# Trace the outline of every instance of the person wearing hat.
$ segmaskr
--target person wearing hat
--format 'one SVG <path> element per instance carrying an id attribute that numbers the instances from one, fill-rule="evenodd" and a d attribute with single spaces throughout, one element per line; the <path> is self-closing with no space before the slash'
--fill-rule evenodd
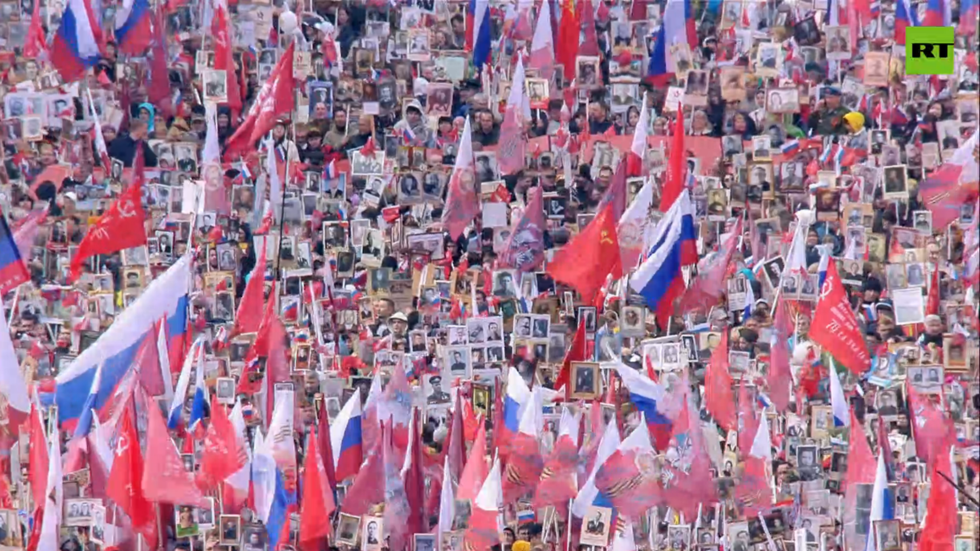
<path id="1" fill-rule="evenodd" d="M 435 375 L 430 377 L 431 392 L 426 398 L 427 403 L 431 404 L 448 402 L 450 400 L 450 396 L 448 393 L 444 392 L 441 386 L 442 377 L 439 375 Z"/>
<path id="2" fill-rule="evenodd" d="M 388 319 L 388 324 L 392 332 L 392 339 L 404 339 L 407 335 L 408 326 L 409 324 L 407 315 L 402 312 L 397 312 Z"/>
<path id="3" fill-rule="evenodd" d="M 816 135 L 842 135 L 848 133 L 848 129 L 844 123 L 844 118 L 850 111 L 841 105 L 841 91 L 836 87 L 831 86 L 824 89 L 822 98 L 818 103 L 818 109 L 810 115 L 809 125 Z"/>
<path id="4" fill-rule="evenodd" d="M 861 112 L 853 111 L 844 115 L 844 122 L 847 129 L 850 133 L 855 134 L 859 133 L 864 129 L 865 119 L 864 115 Z"/>
<path id="5" fill-rule="evenodd" d="M 320 169 L 324 164 L 324 156 L 321 131 L 315 127 L 311 127 L 307 133 L 305 142 L 300 146 L 300 157 L 301 161 L 311 166 Z"/>
<path id="6" fill-rule="evenodd" d="M 426 120 L 419 100 L 413 100 L 403 109 L 403 117 L 394 126 L 395 133 L 408 137 L 414 135 L 413 139 L 409 140 L 410 145 L 422 147 L 433 147 L 429 144 L 430 140 L 430 132 L 426 124 Z"/>
<path id="7" fill-rule="evenodd" d="M 285 153 L 286 163 L 289 164 L 299 162 L 299 154 L 295 144 L 287 135 L 287 129 L 289 125 L 289 120 L 284 117 L 280 117 L 276 122 L 273 128 L 272 135 L 275 146 Z"/>

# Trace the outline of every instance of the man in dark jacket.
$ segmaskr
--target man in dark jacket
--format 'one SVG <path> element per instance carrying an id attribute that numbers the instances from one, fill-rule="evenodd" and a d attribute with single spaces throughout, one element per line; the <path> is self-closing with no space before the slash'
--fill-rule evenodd
<path id="1" fill-rule="evenodd" d="M 129 134 L 117 137 L 108 147 L 108 152 L 110 157 L 121 160 L 125 167 L 132 167 L 135 158 L 137 143 L 139 143 L 143 149 L 144 161 L 144 166 L 148 168 L 155 168 L 157 165 L 157 156 L 148 145 L 145 139 L 147 135 L 147 124 L 141 120 L 137 119 L 133 119 L 130 123 Z"/>
<path id="2" fill-rule="evenodd" d="M 472 132 L 472 141 L 483 146 L 487 146 L 496 145 L 499 140 L 500 128 L 495 121 L 492 113 L 488 110 L 480 110 L 477 114 L 474 126 Z"/>

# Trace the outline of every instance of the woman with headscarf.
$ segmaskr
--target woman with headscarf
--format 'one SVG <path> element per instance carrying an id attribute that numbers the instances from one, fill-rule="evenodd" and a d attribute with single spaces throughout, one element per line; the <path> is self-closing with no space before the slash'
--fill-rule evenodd
<path id="1" fill-rule="evenodd" d="M 147 124 L 147 130 L 151 135 L 155 130 L 155 117 L 156 111 L 154 106 L 149 103 L 140 103 L 137 109 L 137 116 Z"/>

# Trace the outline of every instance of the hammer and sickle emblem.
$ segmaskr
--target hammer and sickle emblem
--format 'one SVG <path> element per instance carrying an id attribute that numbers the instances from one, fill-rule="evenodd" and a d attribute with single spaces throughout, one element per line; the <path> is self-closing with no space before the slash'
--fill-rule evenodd
<path id="1" fill-rule="evenodd" d="M 604 230 L 603 230 L 600 235 L 600 243 L 603 244 L 613 244 L 613 241 L 610 236 L 608 231 Z"/>
<path id="2" fill-rule="evenodd" d="M 825 281 L 822 287 L 821 292 L 819 297 L 821 300 L 825 298 L 830 295 L 832 282 L 832 277 L 828 277 Z"/>
<path id="3" fill-rule="evenodd" d="M 119 206 L 119 214 L 121 218 L 127 218 L 132 217 L 136 215 L 133 203 L 134 202 L 126 200 L 121 202 Z"/>
<path id="4" fill-rule="evenodd" d="M 127 435 L 124 433 L 119 435 L 117 441 L 115 450 L 115 454 L 117 457 L 121 456 L 125 453 L 128 448 L 129 444 Z"/>

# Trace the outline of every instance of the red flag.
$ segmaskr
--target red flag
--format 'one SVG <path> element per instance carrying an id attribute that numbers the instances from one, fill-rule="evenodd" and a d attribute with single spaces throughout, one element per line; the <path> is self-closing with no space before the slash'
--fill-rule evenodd
<path id="1" fill-rule="evenodd" d="M 237 334 L 257 332 L 263 318 L 264 284 L 267 260 L 267 248 L 263 242 L 257 263 L 251 272 L 235 316 L 235 324 L 231 334 L 232 336 Z"/>
<path id="2" fill-rule="evenodd" d="M 481 210 L 481 199 L 475 177 L 470 118 L 466 118 L 463 134 L 460 138 L 455 164 L 448 183 L 446 202 L 441 221 L 453 240 L 458 239 L 465 229 Z"/>
<path id="3" fill-rule="evenodd" d="M 785 412 L 789 405 L 790 397 L 790 387 L 794 384 L 790 367 L 790 354 L 788 340 L 793 333 L 788 314 L 786 301 L 780 301 L 777 305 L 774 323 L 775 334 L 775 341 L 771 347 L 770 366 L 767 375 L 767 383 L 769 390 L 769 396 L 778 412 Z"/>
<path id="4" fill-rule="evenodd" d="M 577 55 L 590 56 L 600 56 L 596 30 L 594 14 L 595 12 L 591 0 L 579 0 L 576 11 L 581 13 L 580 19 L 584 33 L 584 39 L 579 43 Z M 564 27 L 564 18 L 562 21 L 562 27 Z"/>
<path id="5" fill-rule="evenodd" d="M 556 442 L 551 454 L 545 461 L 536 490 L 533 504 L 536 509 L 552 505 L 556 506 L 560 511 L 567 507 L 567 502 L 576 496 L 578 491 L 576 476 L 579 457 L 578 445 L 574 439 L 578 435 L 561 435 Z"/>
<path id="6" fill-rule="evenodd" d="M 336 509 L 332 488 L 324 467 L 324 462 L 319 454 L 318 437 L 318 428 L 313 425 L 309 436 L 303 470 L 303 483 L 302 506 L 300 510 L 300 526 L 299 543 L 303 550 L 317 551 L 321 548 L 320 541 L 328 537 L 331 530 L 330 514 Z"/>
<path id="7" fill-rule="evenodd" d="M 499 460 L 495 460 L 494 464 L 472 504 L 470 521 L 464 536 L 464 546 L 473 551 L 484 551 L 500 543 L 500 527 L 498 523 L 498 502 L 501 485 L 501 477 Z"/>
<path id="8" fill-rule="evenodd" d="M 580 20 L 575 5 L 574 1 L 562 2 L 561 11 L 561 24 L 557 28 L 557 39 L 555 43 L 555 52 L 558 62 L 565 67 L 578 67 L 576 65 L 580 41 Z"/>
<path id="9" fill-rule="evenodd" d="M 950 465 L 948 461 L 934 461 L 930 478 L 932 482 L 927 505 L 925 523 L 920 536 L 920 551 L 953 551 L 953 539 L 958 530 L 957 499 L 954 487 L 942 477 L 941 473 L 949 476 Z M 949 457 L 949 447 L 939 450 L 939 457 Z"/>
<path id="10" fill-rule="evenodd" d="M 686 440 L 690 443 L 689 467 L 686 472 L 666 464 L 666 468 L 672 475 L 665 478 L 663 497 L 666 504 L 673 509 L 681 512 L 689 517 L 695 517 L 701 504 L 707 505 L 719 501 L 715 484 L 705 484 L 704 481 L 711 479 L 710 466 L 711 462 L 704 447 L 700 423 L 691 423 L 688 398 L 685 397 L 682 412 L 673 426 L 673 440 L 678 446 Z"/>
<path id="11" fill-rule="evenodd" d="M 326 407 L 320 407 L 317 423 L 319 427 L 317 442 L 318 444 L 320 457 L 330 459 L 322 461 L 325 469 L 325 474 L 331 488 L 336 488 L 336 479 L 333 460 L 332 444 L 330 438 L 328 414 Z"/>
<path id="12" fill-rule="evenodd" d="M 599 205 L 596 211 L 601 211 L 608 203 L 613 205 L 612 215 L 617 222 L 621 219 L 627 208 L 627 177 L 628 167 L 626 161 L 621 161 L 618 165 L 610 184 Z"/>
<path id="13" fill-rule="evenodd" d="M 571 362 L 585 361 L 587 353 L 587 337 L 584 320 L 580 320 L 571 346 L 564 359 L 559 373 L 553 386 L 557 389 L 564 387 L 564 395 L 566 400 L 570 400 L 571 391 L 570 378 Z"/>
<path id="14" fill-rule="evenodd" d="M 486 450 L 487 446 L 485 425 L 482 425 L 475 441 L 470 451 L 469 458 L 460 477 L 456 495 L 457 500 L 473 500 L 480 490 L 482 484 L 486 477 L 489 470 L 486 460 Z"/>
<path id="15" fill-rule="evenodd" d="M 756 419 L 753 401 L 755 396 L 751 396 L 746 381 L 746 377 L 743 377 L 740 382 L 738 402 L 739 410 L 739 421 L 742 429 L 738 431 L 738 445 L 740 453 L 744 456 L 748 456 L 760 422 Z"/>
<path id="16" fill-rule="evenodd" d="M 613 206 L 610 202 L 584 230 L 558 251 L 547 269 L 554 279 L 574 287 L 586 300 L 590 300 L 601 287 L 608 275 L 612 272 L 614 280 L 622 277 L 621 259 L 616 226 L 618 221 L 613 215 Z"/>
<path id="17" fill-rule="evenodd" d="M 105 255 L 146 244 L 147 238 L 144 223 L 146 218 L 141 204 L 142 170 L 136 173 L 135 182 L 128 187 L 91 228 L 79 245 L 76 255 L 72 259 L 70 281 L 75 281 L 81 274 L 84 261 L 96 255 Z M 141 160 L 142 142 L 137 142 L 137 158 Z"/>
<path id="18" fill-rule="evenodd" d="M 526 493 L 533 492 L 537 485 L 542 473 L 544 465 L 540 452 L 538 438 L 534 435 L 519 431 L 509 444 L 509 452 L 507 456 L 507 463 L 502 481 L 503 495 L 504 502 L 514 502 Z"/>
<path id="19" fill-rule="evenodd" d="M 211 419 L 206 433 L 201 462 L 200 473 L 204 476 L 200 479 L 206 483 L 206 488 L 212 488 L 240 470 L 245 464 L 246 454 L 244 449 L 239 447 L 236 431 L 229 418 L 225 407 L 217 403 L 211 410 Z"/>
<path id="20" fill-rule="evenodd" d="M 23 48 L 23 55 L 25 59 L 36 58 L 47 51 L 45 32 L 42 26 L 39 12 L 40 2 L 34 2 L 31 19 L 26 39 Z"/>
<path id="21" fill-rule="evenodd" d="M 247 149 L 273 128 L 277 115 L 291 112 L 294 107 L 293 57 L 295 44 L 291 44 L 283 54 L 269 78 L 263 84 L 245 119 L 232 136 L 226 142 L 226 158 Z"/>
<path id="22" fill-rule="evenodd" d="M 521 218 L 514 227 L 509 238 L 504 252 L 500 258 L 500 267 L 513 267 L 524 273 L 531 272 L 540 265 L 544 258 L 544 246 L 543 235 L 546 228 L 543 209 L 543 190 L 539 187 L 528 190 L 529 200 Z"/>
<path id="23" fill-rule="evenodd" d="M 142 492 L 147 500 L 163 503 L 195 506 L 199 507 L 209 505 L 192 478 L 192 474 L 185 470 L 181 458 L 171 437 L 159 408 L 151 407 L 148 412 L 148 422 L 146 456 L 146 468 L 142 474 Z"/>
<path id="24" fill-rule="evenodd" d="M 870 447 L 862 424 L 857 419 L 852 408 L 850 412 L 850 432 L 846 475 L 844 479 L 844 506 L 842 507 L 845 538 L 851 548 L 864 545 L 866 540 L 863 535 L 856 534 L 856 527 L 859 520 L 856 507 L 859 485 L 864 484 L 872 484 L 876 473 L 877 464 Z"/>
<path id="25" fill-rule="evenodd" d="M 939 266 L 934 264 L 932 270 L 926 304 L 926 315 L 940 315 L 939 278 Z"/>
<path id="26" fill-rule="evenodd" d="M 121 426 L 114 451 L 115 457 L 109 477 L 107 495 L 130 517 L 134 530 L 143 535 L 147 542 L 156 542 L 156 513 L 153 506 L 144 494 L 141 481 L 144 477 L 144 469 L 143 458 L 140 451 L 139 437 L 133 422 L 131 405 L 129 410 L 123 414 Z"/>
<path id="27" fill-rule="evenodd" d="M 466 400 L 462 403 L 464 408 L 463 423 L 464 441 L 470 445 L 474 442 L 480 426 L 484 423 L 484 419 L 483 415 L 477 415 L 474 410 L 470 400 Z"/>
<path id="28" fill-rule="evenodd" d="M 36 443 L 28 447 L 28 459 L 29 463 L 28 478 L 32 492 L 32 499 L 35 507 L 42 510 L 46 501 L 46 493 L 49 461 L 48 454 L 48 447 L 43 444 L 47 441 L 40 413 L 36 403 L 34 403 L 31 410 L 29 434 L 30 441 Z"/>
<path id="29" fill-rule="evenodd" d="M 670 158 L 667 179 L 661 194 L 660 211 L 666 213 L 686 186 L 685 180 L 686 158 L 683 115 L 678 115 L 673 129 L 674 135 L 669 154 Z M 678 113 L 683 113 L 679 108 Z"/>
<path id="30" fill-rule="evenodd" d="M 708 310 L 717 304 L 719 299 L 726 290 L 725 280 L 727 272 L 736 248 L 736 243 L 742 235 L 742 219 L 740 218 L 732 232 L 723 237 L 718 250 L 699 264 L 697 277 L 692 281 L 682 298 L 679 307 L 683 313 L 700 307 Z"/>
<path id="31" fill-rule="evenodd" d="M 22 259 L 27 259 L 31 257 L 31 250 L 41 227 L 47 220 L 47 208 L 32 210 L 28 215 L 20 220 L 11 227 L 16 245 Z M 1 290 L 0 294 L 4 294 Z"/>
<path id="32" fill-rule="evenodd" d="M 372 506 L 385 501 L 385 474 L 382 447 L 382 440 L 378 439 L 366 462 L 358 472 L 347 492 L 341 508 L 341 512 L 356 516 L 366 515 Z"/>
<path id="33" fill-rule="evenodd" d="M 165 27 L 166 23 L 165 7 L 161 6 L 157 9 L 153 22 L 153 30 L 154 38 L 152 50 L 153 54 L 150 64 L 151 74 L 151 82 L 146 91 L 148 99 L 166 113 L 173 112 L 170 95 L 171 91 L 167 58 L 168 47 Z"/>
<path id="34" fill-rule="evenodd" d="M 705 375 L 705 399 L 707 410 L 712 416 L 721 428 L 727 431 L 736 430 L 738 425 L 732 386 L 733 380 L 727 368 L 728 360 L 728 348 L 729 332 L 727 328 L 723 330 L 721 343 L 716 347 L 711 356 Z"/>
<path id="35" fill-rule="evenodd" d="M 466 461 L 465 436 L 463 430 L 463 421 L 462 398 L 457 392 L 457 396 L 445 443 L 446 441 L 446 448 L 444 452 L 444 457 L 448 457 L 450 473 L 454 480 L 458 481 L 462 475 Z"/>
<path id="36" fill-rule="evenodd" d="M 846 293 L 839 277 L 835 262 L 831 262 L 828 266 L 825 280 L 820 292 L 820 296 L 809 334 L 810 338 L 828 352 L 839 362 L 856 374 L 862 374 L 870 368 L 870 356 L 855 315 L 848 302 Z"/>
<path id="37" fill-rule="evenodd" d="M 921 457 L 930 465 L 936 462 L 942 462 L 944 457 L 941 453 L 955 437 L 951 432 L 951 428 L 940 406 L 932 401 L 930 396 L 920 394 L 908 381 L 906 387 L 908 397 L 909 419 L 916 446 L 916 454 Z"/>
<path id="38" fill-rule="evenodd" d="M 743 467 L 739 483 L 735 485 L 734 492 L 735 497 L 745 509 L 744 515 L 747 519 L 755 516 L 761 511 L 767 510 L 772 504 L 773 497 L 769 482 L 769 476 L 766 470 L 766 460 L 752 455 L 747 455 Z"/>
<path id="39" fill-rule="evenodd" d="M 162 396 L 165 392 L 163 374 L 160 367 L 158 341 L 160 326 L 160 321 L 154 327 L 144 338 L 139 347 L 133 363 L 137 368 L 138 378 L 144 389 L 152 396 Z"/>
<path id="40" fill-rule="evenodd" d="M 242 110 L 242 100 L 234 60 L 232 55 L 230 23 L 227 12 L 227 8 L 220 1 L 216 6 L 212 23 L 212 31 L 214 39 L 214 45 L 215 67 L 226 71 L 226 81 L 228 104 L 233 113 L 233 120 L 237 118 L 237 114 Z"/>
<path id="41" fill-rule="evenodd" d="M 360 150 L 361 155 L 368 157 L 372 157 L 376 154 L 377 150 L 375 144 L 373 136 L 369 136 L 364 145 Z"/>

